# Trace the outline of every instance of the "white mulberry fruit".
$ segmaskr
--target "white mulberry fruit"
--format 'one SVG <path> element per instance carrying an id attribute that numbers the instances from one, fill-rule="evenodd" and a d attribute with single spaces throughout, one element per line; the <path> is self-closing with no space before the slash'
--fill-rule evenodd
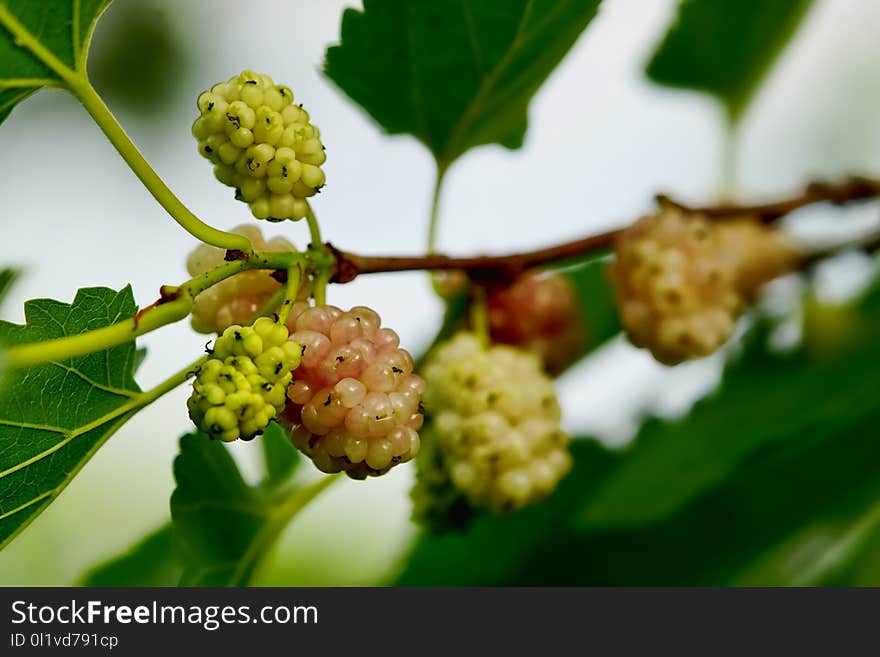
<path id="1" fill-rule="evenodd" d="M 763 283 L 784 271 L 796 261 L 795 251 L 786 245 L 777 232 L 750 220 L 709 221 L 703 215 L 687 213 L 669 206 L 657 214 L 644 217 L 620 234 L 615 243 L 615 259 L 610 268 L 611 278 L 616 292 L 621 320 L 633 345 L 649 349 L 658 361 L 670 365 L 711 354 L 728 340 L 745 303 Z"/>
<path id="2" fill-rule="evenodd" d="M 301 359 L 301 346 L 289 340 L 288 329 L 268 318 L 259 318 L 252 327 L 230 326 L 216 341 L 210 358 L 199 368 L 188 403 L 190 416 L 196 426 L 212 438 L 228 442 L 238 439 L 249 440 L 262 433 L 270 422 L 282 411 L 286 402 L 286 390 Z"/>
<path id="3" fill-rule="evenodd" d="M 200 114 L 192 126 L 192 133 L 199 143 L 199 152 L 214 164 L 215 175 L 220 182 L 236 189 L 236 198 L 249 204 L 253 217 L 275 221 L 287 219 L 299 220 L 306 216 L 308 209 L 306 199 L 319 192 L 325 183 L 325 175 L 321 168 L 326 159 L 318 128 L 311 124 L 308 113 L 299 105 L 293 104 L 294 96 L 289 88 L 275 84 L 269 76 L 246 70 L 239 75 L 217 84 L 199 96 L 197 103 Z"/>
<path id="4" fill-rule="evenodd" d="M 194 300 L 191 317 L 191 323 L 194 330 L 201 333 L 222 333 L 229 325 L 247 325 L 282 285 L 266 270 L 249 270 L 234 275 L 217 283 L 200 294 Z M 198 276 L 224 263 L 225 251 L 216 247 L 202 244 L 188 256 L 187 269 L 191 276 Z M 293 244 L 281 236 L 266 241 L 258 227 L 250 225 L 241 225 L 230 231 L 248 237 L 256 251 L 291 252 L 296 250 Z M 307 296 L 309 281 L 304 279 L 300 296 Z"/>
<path id="5" fill-rule="evenodd" d="M 424 388 L 423 380 L 413 373 L 413 360 L 408 352 L 400 348 L 398 335 L 390 329 L 381 327 L 379 315 L 367 307 L 357 307 L 345 312 L 333 306 L 310 307 L 299 302 L 292 308 L 288 321 L 292 339 L 303 345 L 302 360 L 288 389 L 289 403 L 280 421 L 290 432 L 292 442 L 324 472 L 345 471 L 348 476 L 357 479 L 383 474 L 395 465 L 412 459 L 420 450 L 419 432 L 423 419 L 420 409 L 420 396 Z"/>
<path id="6" fill-rule="evenodd" d="M 541 499 L 553 491 L 560 480 L 571 469 L 571 458 L 567 448 L 571 438 L 560 428 L 560 410 L 552 381 L 543 371 L 538 356 L 504 345 L 485 348 L 474 334 L 460 333 L 433 351 L 424 370 L 426 388 L 423 398 L 436 449 L 453 485 L 466 496 L 471 505 L 498 511 L 509 511 Z"/>

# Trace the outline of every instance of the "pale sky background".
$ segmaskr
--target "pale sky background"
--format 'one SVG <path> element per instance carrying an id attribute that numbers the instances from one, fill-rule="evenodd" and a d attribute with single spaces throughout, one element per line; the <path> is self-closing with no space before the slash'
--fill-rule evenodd
<path id="1" fill-rule="evenodd" d="M 439 249 L 458 254 L 529 249 L 623 224 L 647 210 L 656 191 L 671 191 L 686 199 L 711 202 L 720 187 L 721 112 L 707 97 L 651 86 L 640 72 L 675 10 L 673 0 L 606 0 L 598 16 L 534 100 L 525 148 L 514 152 L 491 146 L 471 151 L 449 172 L 442 203 Z M 417 253 L 424 243 L 433 166 L 427 151 L 411 137 L 387 137 L 319 71 L 325 46 L 337 40 L 342 7 L 359 3 L 318 0 L 234 2 L 230 0 L 149 0 L 167 11 L 187 60 L 168 104 L 146 115 L 118 107 L 118 119 L 167 183 L 198 216 L 223 229 L 251 220 L 248 209 L 215 181 L 189 132 L 199 91 L 248 67 L 289 85 L 320 128 L 327 148 L 327 188 L 314 204 L 326 238 L 344 248 L 365 253 Z M 142 306 L 156 299 L 159 284 L 183 281 L 185 256 L 196 244 L 155 203 L 73 98 L 57 91 L 43 91 L 18 108 L 0 129 L 3 205 L 0 262 L 26 270 L 3 305 L 3 318 L 22 321 L 21 303 L 32 296 L 71 300 L 79 286 L 131 284 Z M 747 116 L 742 135 L 740 191 L 748 199 L 787 193 L 812 178 L 880 172 L 880 75 L 880 4 L 871 0 L 819 0 Z M 177 438 L 190 427 L 185 408 L 187 388 L 181 388 L 135 418 L 106 444 L 54 504 L 0 555 L 0 584 L 69 584 L 89 565 L 114 554 L 167 518 Z M 273 583 L 370 583 L 382 580 L 415 532 L 408 520 L 411 465 L 376 480 L 338 484 L 295 522 L 283 539 L 278 558 L 266 574 Z M 579 435 L 595 435 L 617 444 L 631 435 L 639 413 L 650 406 L 678 413 L 717 376 L 718 364 L 712 359 L 669 370 L 619 340 L 564 376 L 559 386 L 567 427 Z M 361 303 L 375 308 L 412 351 L 420 351 L 430 340 L 442 310 L 421 273 L 369 277 L 330 290 L 329 302 L 345 307 Z M 206 340 L 181 323 L 144 338 L 150 353 L 137 378 L 146 389 L 199 354 Z M 306 225 L 262 225 L 264 232 L 306 243 Z M 258 452 L 254 444 L 235 444 L 232 450 L 246 462 Z"/>

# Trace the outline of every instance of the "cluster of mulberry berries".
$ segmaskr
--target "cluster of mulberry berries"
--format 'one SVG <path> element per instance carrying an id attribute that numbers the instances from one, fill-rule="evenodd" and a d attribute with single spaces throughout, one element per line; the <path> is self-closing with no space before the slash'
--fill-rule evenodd
<path id="1" fill-rule="evenodd" d="M 419 402 L 425 384 L 413 371 L 413 360 L 408 352 L 400 348 L 398 335 L 389 328 L 382 328 L 379 316 L 367 307 L 356 307 L 346 312 L 334 306 L 311 307 L 299 302 L 293 306 L 287 322 L 293 340 L 302 345 L 302 362 L 295 372 L 288 390 L 289 403 L 279 421 L 288 428 L 292 442 L 324 472 L 345 472 L 349 477 L 357 479 L 383 474 L 395 465 L 413 459 L 420 449 L 419 431 L 423 421 Z"/>
<path id="2" fill-rule="evenodd" d="M 249 440 L 262 433 L 270 422 L 283 410 L 286 400 L 286 390 L 301 359 L 301 346 L 288 338 L 288 329 L 268 318 L 260 318 L 251 327 L 229 326 L 216 341 L 210 358 L 198 371 L 188 403 L 190 416 L 196 426 L 213 438 L 228 442 L 238 439 Z"/>
<path id="3" fill-rule="evenodd" d="M 269 76 L 246 70 L 239 75 L 217 84 L 199 96 L 197 104 L 200 114 L 192 126 L 192 133 L 199 143 L 199 151 L 215 165 L 215 175 L 220 182 L 236 189 L 236 198 L 249 204 L 255 218 L 279 221 L 286 219 L 298 220 L 306 216 L 308 209 L 306 199 L 317 193 L 326 181 L 321 167 L 326 158 L 318 129 L 310 123 L 308 114 L 301 106 L 293 104 L 294 96 L 289 88 L 275 84 Z"/>
<path id="4" fill-rule="evenodd" d="M 502 512 L 518 508 L 552 493 L 561 478 L 570 470 L 569 437 L 560 427 L 560 410 L 552 382 L 543 372 L 536 356 L 508 346 L 484 347 L 475 334 L 461 333 L 434 350 L 424 370 L 426 386 L 424 401 L 429 418 L 430 438 L 436 442 L 431 449 L 454 487 L 474 506 Z M 432 463 L 426 472 L 420 472 L 420 485 L 431 485 L 431 470 L 438 471 L 437 463 Z M 415 490 L 416 513 L 430 505 L 419 501 L 420 492 Z"/>
<path id="5" fill-rule="evenodd" d="M 796 253 L 771 229 L 748 220 L 736 220 L 710 223 L 705 217 L 669 207 L 654 215 L 643 217 L 620 235 L 615 244 L 615 259 L 610 270 L 617 297 L 621 320 L 632 342 L 637 346 L 649 349 L 658 361 L 675 365 L 687 359 L 710 355 L 729 339 L 742 308 L 759 286 L 788 269 L 796 260 Z"/>
<path id="6" fill-rule="evenodd" d="M 536 354 L 541 358 L 547 371 L 554 375 L 565 369 L 582 351 L 584 344 L 583 324 L 575 294 L 568 282 L 558 275 L 529 272 L 519 277 L 509 286 L 491 290 L 486 299 L 490 336 L 493 342 L 518 347 Z"/>
<path id="7" fill-rule="evenodd" d="M 210 287 L 195 298 L 192 310 L 191 323 L 194 330 L 201 333 L 222 333 L 229 325 L 247 325 L 282 285 L 265 270 L 249 270 L 234 275 Z M 198 276 L 224 263 L 225 250 L 204 244 L 196 248 L 188 257 L 187 268 L 190 276 Z M 245 236 L 250 240 L 255 250 L 262 251 L 289 252 L 295 251 L 294 245 L 280 236 L 265 241 L 259 228 L 249 225 L 235 227 L 231 232 Z M 309 281 L 305 279 L 302 292 L 307 293 Z"/>

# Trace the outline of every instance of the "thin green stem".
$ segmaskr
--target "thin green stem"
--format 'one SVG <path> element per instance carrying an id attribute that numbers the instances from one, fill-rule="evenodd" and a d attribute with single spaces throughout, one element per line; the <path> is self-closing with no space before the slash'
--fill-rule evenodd
<path id="1" fill-rule="evenodd" d="M 491 341 L 485 292 L 481 287 L 476 286 L 473 292 L 474 297 L 472 300 L 469 311 L 469 317 L 471 328 L 478 338 L 484 347 L 488 347 Z"/>
<path id="2" fill-rule="evenodd" d="M 207 353 L 156 386 L 135 398 L 132 402 L 138 402 L 136 407 L 139 408 L 150 404 L 185 382 L 187 380 L 195 376 L 200 367 L 208 360 L 209 356 Z"/>
<path id="3" fill-rule="evenodd" d="M 307 204 L 307 211 L 306 218 L 308 225 L 310 234 L 311 246 L 318 249 L 323 243 L 320 228 L 316 217 L 312 209 L 310 204 Z"/>
<path id="4" fill-rule="evenodd" d="M 286 288 L 282 286 L 275 292 L 257 313 L 254 314 L 249 320 L 248 324 L 253 324 L 258 318 L 271 316 L 274 312 L 275 313 L 285 298 L 287 292 Z"/>
<path id="5" fill-rule="evenodd" d="M 321 306 L 326 305 L 326 291 L 330 276 L 329 270 L 322 270 L 315 278 L 313 293 L 313 297 L 317 306 Z"/>
<path id="6" fill-rule="evenodd" d="M 106 349 L 129 342 L 162 326 L 182 320 L 189 314 L 192 306 L 192 297 L 186 296 L 175 300 L 155 306 L 143 314 L 139 319 L 131 318 L 107 327 L 75 335 L 40 342 L 24 344 L 10 348 L 6 353 L 6 366 L 12 369 L 29 367 L 54 361 L 60 361 Z"/>
<path id="7" fill-rule="evenodd" d="M 83 333 L 45 341 L 18 345 L 6 350 L 5 365 L 11 369 L 28 367 L 55 361 L 61 361 L 123 344 L 163 326 L 182 320 L 190 313 L 194 297 L 215 284 L 239 272 L 250 269 L 277 269 L 286 270 L 305 261 L 302 254 L 290 252 L 261 252 L 244 259 L 226 263 L 188 281 L 177 287 L 167 287 L 163 289 L 167 300 L 162 300 L 143 310 L 134 317 L 106 327 Z"/>
<path id="8" fill-rule="evenodd" d="M 248 252 L 252 250 L 250 242 L 246 237 L 216 229 L 200 220 L 179 200 L 150 165 L 122 128 L 99 95 L 84 76 L 69 81 L 70 88 L 129 166 L 158 202 L 179 225 L 192 235 L 203 242 L 220 248 Z"/>
<path id="9" fill-rule="evenodd" d="M 427 250 L 429 254 L 435 252 L 439 220 L 440 196 L 446 169 L 438 165 L 437 174 L 433 191 L 428 231 Z"/>
<path id="10" fill-rule="evenodd" d="M 285 293 L 283 304 L 278 312 L 278 324 L 285 324 L 292 308 L 296 300 L 300 284 L 302 273 L 301 267 L 299 265 L 289 268 L 287 274 L 287 280 L 284 287 Z"/>
<path id="11" fill-rule="evenodd" d="M 171 291 L 181 291 L 194 297 L 215 284 L 235 274 L 252 269 L 285 270 L 297 265 L 301 266 L 305 261 L 305 256 L 296 252 L 267 251 L 255 253 L 245 258 L 225 263 L 189 280 Z"/>
<path id="12" fill-rule="evenodd" d="M 234 584 L 242 586 L 247 585 L 248 578 L 247 573 L 255 573 L 261 562 L 283 531 L 300 511 L 304 508 L 323 491 L 340 478 L 339 473 L 323 477 L 315 483 L 305 487 L 298 487 L 287 493 L 280 502 L 249 546 L 231 579 Z"/>
<path id="13" fill-rule="evenodd" d="M 723 128 L 721 162 L 721 174 L 720 201 L 724 203 L 733 203 L 737 195 L 740 134 L 739 123 L 736 118 L 728 116 Z"/>

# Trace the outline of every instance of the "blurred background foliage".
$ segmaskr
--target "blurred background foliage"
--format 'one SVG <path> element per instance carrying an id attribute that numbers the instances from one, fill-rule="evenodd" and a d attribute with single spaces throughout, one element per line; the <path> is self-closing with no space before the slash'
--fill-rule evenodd
<path id="1" fill-rule="evenodd" d="M 302 512 L 252 581 L 259 585 L 433 584 L 760 585 L 880 585 L 880 347 L 880 290 L 875 259 L 854 253 L 774 286 L 726 350 L 696 367 L 664 368 L 625 352 L 601 259 L 571 263 L 563 270 L 581 296 L 589 343 L 581 360 L 562 381 L 565 413 L 577 417 L 610 404 L 635 430 L 614 441 L 597 426 L 573 421 L 575 468 L 549 500 L 510 515 L 477 517 L 465 531 L 436 534 L 408 523 L 410 474 L 396 473 L 386 482 L 346 483 Z M 676 102 L 671 111 L 683 115 L 680 152 L 659 151 L 657 169 L 676 158 L 683 193 L 709 196 L 725 184 L 694 162 L 693 142 L 713 133 L 722 145 L 725 120 L 743 124 L 762 112 L 806 120 L 793 92 L 761 105 L 784 67 L 790 92 L 831 76 L 843 82 L 834 91 L 837 110 L 811 119 L 801 136 L 829 143 L 813 172 L 798 168 L 804 145 L 777 137 L 792 176 L 876 173 L 880 166 L 877 65 L 857 44 L 880 20 L 870 0 L 793 0 L 571 1 L 468 0 L 478 20 L 506 11 L 523 18 L 528 40 L 522 62 L 503 53 L 517 37 L 485 31 L 486 61 L 506 66 L 477 113 L 463 109 L 456 125 L 432 123 L 434 115 L 451 122 L 479 90 L 448 75 L 465 61 L 458 3 L 414 1 L 406 13 L 390 0 L 374 0 L 340 18 L 342 6 L 303 0 L 293 5 L 315 17 L 317 38 L 344 43 L 328 51 L 326 87 L 332 79 L 388 133 L 409 132 L 428 145 L 442 172 L 464 151 L 481 143 L 521 146 L 530 99 L 561 59 L 568 88 L 559 103 L 582 101 L 572 119 L 602 128 L 602 112 L 591 115 L 589 98 L 621 92 L 616 86 L 581 88 L 576 85 L 601 54 L 630 59 L 625 71 L 640 91 L 630 102 Z M 87 540 L 77 532 L 87 514 L 101 513 L 119 480 L 77 484 L 80 502 L 53 509 L 0 555 L 0 582 L 20 584 L 174 585 L 186 571 L 186 583 L 239 583 L 224 579 L 201 580 L 192 575 L 193 560 L 225 562 L 240 558 L 254 525 L 229 534 L 230 516 L 193 516 L 175 530 L 158 522 L 161 499 L 139 515 L 136 504 L 112 510 L 109 546 L 86 551 L 61 566 L 41 567 L 45 559 L 67 560 L 62 544 Z M 115 0 L 97 30 L 89 67 L 95 85 L 137 137 L 158 139 L 169 107 L 193 105 L 194 91 L 230 72 L 202 63 L 219 49 L 236 51 L 236 43 L 193 33 L 204 11 L 161 0 Z M 197 451 L 189 441 L 188 463 L 220 463 L 230 477 L 203 485 L 199 493 L 246 500 L 262 510 L 273 505 L 271 482 L 258 480 L 258 458 L 214 443 Z M 521 179 L 507 172 L 483 194 L 463 181 L 492 165 L 473 154 L 462 159 L 446 180 L 447 197 L 464 186 L 466 201 L 485 214 L 500 193 L 516 195 Z M 878 222 L 876 203 L 850 209 L 819 208 L 801 222 L 835 238 Z M 581 151 L 599 162 L 614 157 L 594 132 L 575 136 L 579 152 L 551 164 L 525 162 L 537 195 L 554 193 L 541 177 L 549 167 L 581 172 Z M 412 77 L 387 74 L 390 62 L 411 62 L 423 75 L 418 89 L 434 130 L 426 135 L 388 99 L 413 97 Z M 646 377 L 656 389 L 678 383 L 686 399 L 672 419 L 632 391 Z M 497 248 L 476 226 L 468 234 L 450 210 L 443 231 L 452 250 Z M 746 198 L 778 152 L 741 157 L 738 193 Z M 406 216 L 422 217 L 432 172 L 410 179 L 401 166 L 383 174 L 421 189 Z M 830 49 L 847 38 L 821 31 L 826 23 L 852 30 L 851 57 L 810 49 L 810 38 Z M 636 44 L 625 50 L 628 14 L 641 8 L 652 16 Z M 350 224 L 334 231 L 332 214 L 324 228 L 334 243 L 357 244 L 360 228 Z M 619 134 L 618 142 L 632 154 L 652 153 L 652 136 Z M 407 302 L 390 276 L 377 293 L 382 316 L 392 294 L 404 313 Z M 281 29 L 273 35 L 279 51 L 317 63 L 318 51 L 303 55 Z M 634 170 L 646 201 L 667 178 Z M 423 352 L 439 322 L 441 307 L 412 340 Z M 138 481 L 150 471 L 146 468 L 127 481 L 136 496 L 163 494 Z M 271 434 L 262 442 L 272 464 L 288 460 Z M 595 219 L 564 225 L 574 235 L 603 228 Z M 375 225 L 393 221 L 383 209 L 358 206 Z M 487 230 L 504 230 L 508 207 L 499 202 L 498 218 L 486 220 Z M 347 150 L 344 125 L 328 149 L 330 156 Z M 394 146 L 390 139 L 357 145 L 370 153 Z M 552 210 L 570 215 L 577 189 Z M 622 194 L 633 195 L 622 169 L 613 171 Z M 543 233 L 521 229 L 526 244 L 544 243 Z M 182 526 L 199 554 L 180 551 Z M 213 14 L 228 17 L 237 5 L 217 3 Z M 778 190 L 790 189 L 792 178 L 777 174 Z M 172 488 L 170 460 L 165 453 L 165 486 Z M 696 107 L 703 123 L 693 127 L 689 107 Z M 421 239 L 423 220 L 405 227 Z M 295 468 L 296 480 L 310 481 L 311 473 Z M 725 159 L 724 145 L 711 154 L 715 162 Z M 658 89 L 647 82 L 706 94 Z M 492 124 L 499 107 L 506 108 L 503 122 Z M 823 22 L 833 3 L 841 15 Z M 612 210 L 618 217 L 645 205 Z M 140 425 L 142 437 L 151 437 L 153 426 Z M 422 280 L 408 290 L 427 294 Z M 374 129 L 355 117 L 357 131 Z M 534 66 L 534 50 L 549 53 Z M 444 40 L 457 45 L 443 58 Z M 573 30 L 546 30 L 560 22 Z M 494 162 L 514 157 L 505 149 Z M 740 131 L 738 149 L 750 143 Z M 553 213 L 537 216 L 554 225 Z M 132 468 L 120 457 L 115 468 Z"/>
<path id="2" fill-rule="evenodd" d="M 176 95 L 185 92 L 185 72 L 189 66 L 186 48 L 172 25 L 173 15 L 168 13 L 162 4 L 148 0 L 119 3 L 101 19 L 101 27 L 96 33 L 90 50 L 89 73 L 91 81 L 108 103 L 149 116 L 162 112 Z"/>

